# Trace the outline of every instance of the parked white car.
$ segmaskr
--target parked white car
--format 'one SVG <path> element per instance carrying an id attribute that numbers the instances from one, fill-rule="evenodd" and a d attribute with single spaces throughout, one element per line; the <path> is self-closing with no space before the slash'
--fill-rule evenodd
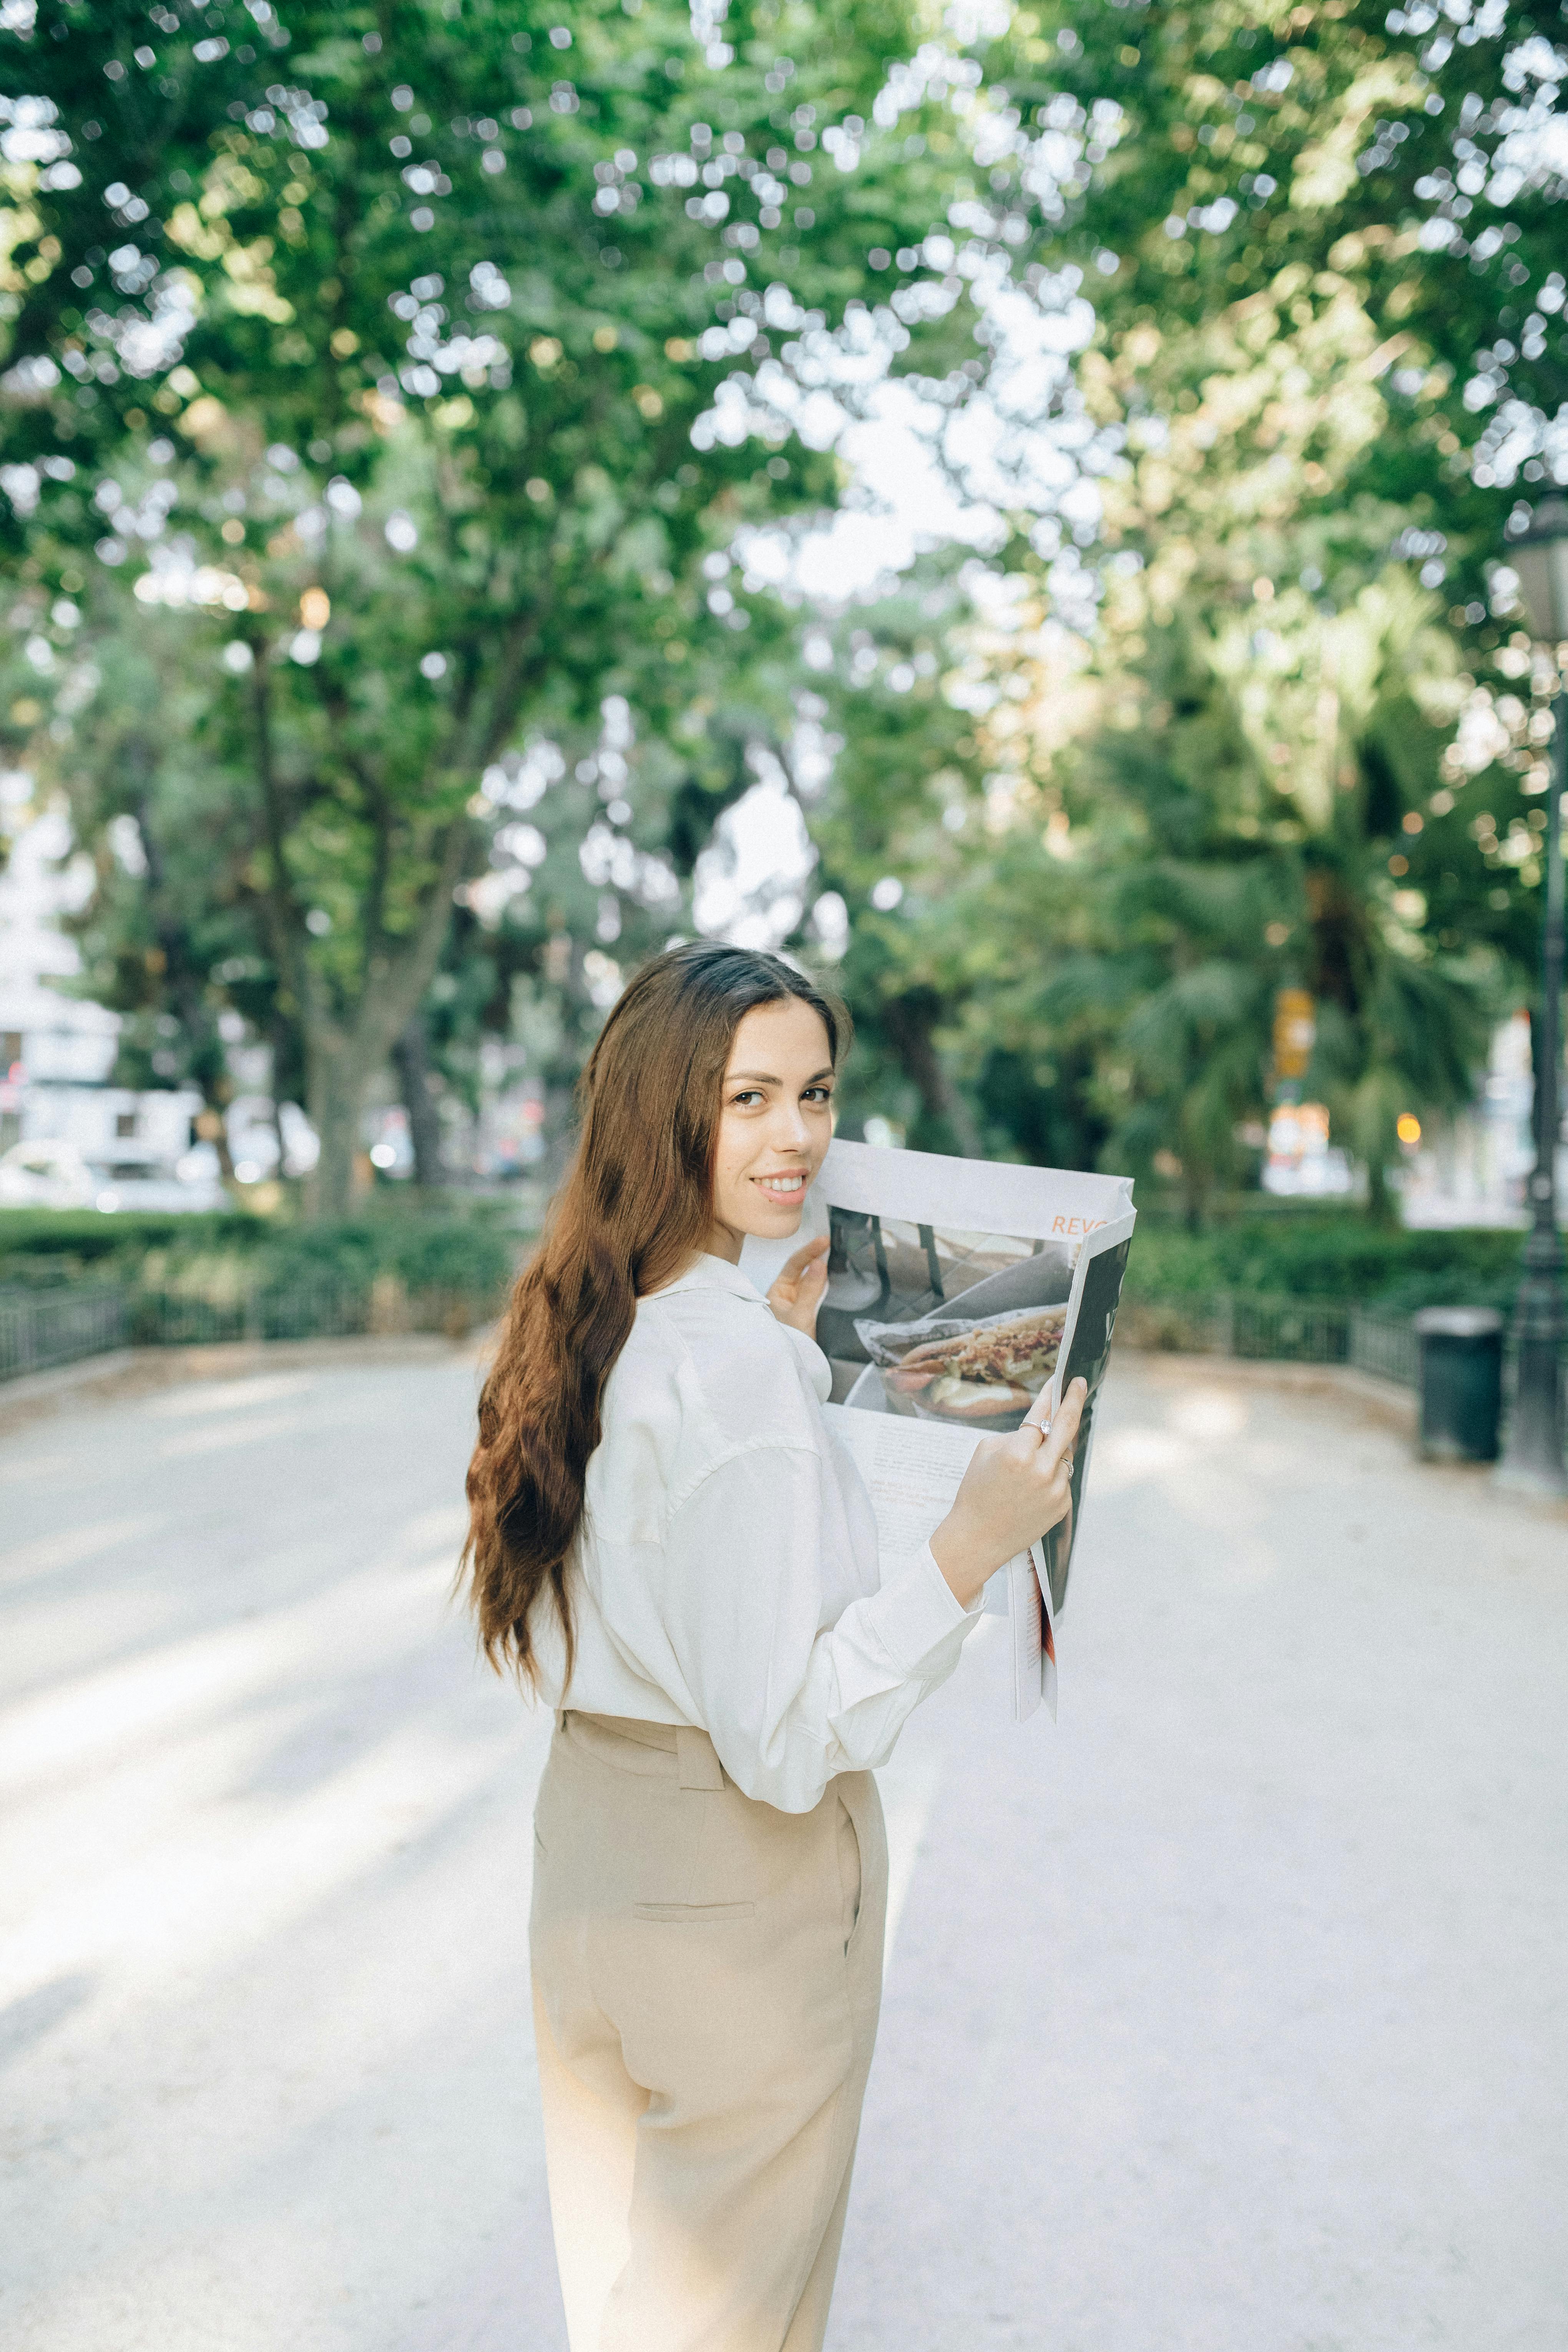
<path id="1" fill-rule="evenodd" d="M 0 1157 L 0 1207 L 33 1206 L 62 1210 L 93 1207 L 96 1189 L 91 1172 L 74 1145 L 50 1140 L 18 1143 Z"/>
<path id="2" fill-rule="evenodd" d="M 95 1208 L 106 1213 L 140 1209 L 160 1212 L 190 1213 L 224 1209 L 231 1205 L 219 1176 L 216 1154 L 210 1146 L 195 1148 L 172 1163 L 124 1147 L 111 1159 L 87 1159 L 68 1142 L 40 1139 L 14 1146 L 0 1160 L 0 1205 L 61 1209 Z"/>

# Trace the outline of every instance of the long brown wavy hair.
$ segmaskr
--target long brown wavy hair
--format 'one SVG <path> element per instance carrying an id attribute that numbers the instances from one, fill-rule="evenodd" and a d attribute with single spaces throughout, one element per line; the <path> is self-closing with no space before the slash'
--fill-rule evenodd
<path id="1" fill-rule="evenodd" d="M 723 1079 L 736 1027 L 747 1011 L 794 997 L 813 1007 L 825 1024 L 835 1066 L 849 1043 L 847 1013 L 811 980 L 777 956 L 702 941 L 668 950 L 640 969 L 613 1009 L 589 1058 L 580 1087 L 581 1132 L 573 1162 L 553 1201 L 542 1244 L 519 1277 L 479 1409 L 479 1435 L 466 1480 L 471 1522 L 458 1568 L 489 1664 L 536 1684 L 539 1665 L 529 1623 L 535 1601 L 548 1586 L 563 1632 L 568 1681 L 575 1651 L 567 1565 L 583 1508 L 587 1460 L 600 1441 L 604 1384 L 631 1331 L 637 1298 L 672 1280 L 703 1246 L 710 1228 L 711 1177 Z"/>

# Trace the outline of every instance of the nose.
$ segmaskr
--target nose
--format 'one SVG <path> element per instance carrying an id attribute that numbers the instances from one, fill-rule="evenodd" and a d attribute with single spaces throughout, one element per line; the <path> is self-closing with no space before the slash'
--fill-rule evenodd
<path id="1" fill-rule="evenodd" d="M 776 1105 L 773 1118 L 770 1124 L 770 1139 L 776 1149 L 806 1156 L 809 1150 L 810 1135 L 800 1103 L 796 1099 L 785 1097 Z"/>

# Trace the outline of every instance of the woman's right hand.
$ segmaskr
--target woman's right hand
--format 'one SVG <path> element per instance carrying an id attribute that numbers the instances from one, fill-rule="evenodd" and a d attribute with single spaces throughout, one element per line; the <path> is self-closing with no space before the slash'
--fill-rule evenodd
<path id="1" fill-rule="evenodd" d="M 931 1539 L 931 1556 L 962 1606 L 971 1608 L 989 1576 L 1068 1516 L 1074 1448 L 1088 1390 L 1081 1378 L 1069 1386 L 1047 1431 L 1030 1417 L 1015 1433 L 984 1438 L 976 1448 L 949 1514 Z"/>

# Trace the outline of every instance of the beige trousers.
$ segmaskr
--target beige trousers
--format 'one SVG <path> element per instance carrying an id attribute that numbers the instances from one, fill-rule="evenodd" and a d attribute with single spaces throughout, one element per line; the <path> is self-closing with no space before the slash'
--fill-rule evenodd
<path id="1" fill-rule="evenodd" d="M 744 1797 L 724 1773 L 706 1733 L 568 1713 L 559 1719 L 538 1801 L 531 1949 L 552 2215 L 572 2352 L 819 2352 L 826 2328 L 879 2004 L 887 1874 L 880 1801 L 869 1772 L 839 1775 L 810 1814 L 789 1815 Z"/>

